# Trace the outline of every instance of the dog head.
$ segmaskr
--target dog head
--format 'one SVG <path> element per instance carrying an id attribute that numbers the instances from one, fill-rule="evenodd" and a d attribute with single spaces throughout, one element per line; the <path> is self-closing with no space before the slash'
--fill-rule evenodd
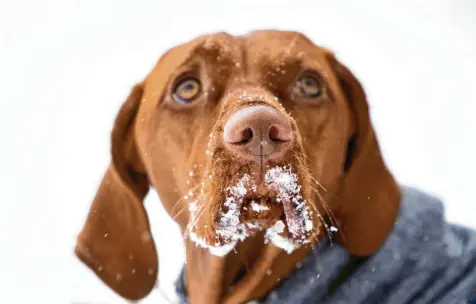
<path id="1" fill-rule="evenodd" d="M 212 302 L 224 298 L 232 302 L 263 296 L 279 279 L 288 275 L 296 263 L 324 236 L 335 237 L 354 255 L 369 255 L 378 249 L 392 228 L 398 208 L 399 190 L 382 159 L 371 123 L 364 91 L 352 73 L 327 50 L 315 45 L 303 35 L 295 32 L 259 31 L 240 38 L 221 33 L 201 37 L 172 49 L 164 55 L 143 82 L 135 86 L 117 116 L 112 133 L 112 161 L 99 188 L 84 228 L 78 239 L 76 253 L 87 264 L 111 287 L 126 298 L 137 299 L 146 295 L 153 287 L 158 270 L 157 255 L 142 202 L 150 186 L 156 189 L 167 212 L 180 225 L 186 241 L 187 258 L 186 275 L 188 294 L 197 302 Z M 260 279 L 267 268 L 280 268 L 265 280 Z M 241 297 L 230 295 L 230 285 Z M 210 288 L 198 287 L 204 284 Z"/>

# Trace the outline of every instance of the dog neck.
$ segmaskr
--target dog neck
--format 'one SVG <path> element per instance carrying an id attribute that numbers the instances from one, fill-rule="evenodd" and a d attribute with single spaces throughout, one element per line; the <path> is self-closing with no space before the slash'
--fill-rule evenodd
<path id="1" fill-rule="evenodd" d="M 239 244 L 232 252 L 225 257 L 214 256 L 205 249 L 197 247 L 191 242 L 187 240 L 186 252 L 187 262 L 185 266 L 185 283 L 189 302 L 193 304 L 210 303 L 245 303 L 252 300 L 262 299 L 282 280 L 288 277 L 295 268 L 297 263 L 305 258 L 311 250 L 311 246 L 302 247 L 289 254 L 269 243 L 264 245 L 264 235 L 256 235 Z M 239 275 L 244 272 L 243 276 Z"/>

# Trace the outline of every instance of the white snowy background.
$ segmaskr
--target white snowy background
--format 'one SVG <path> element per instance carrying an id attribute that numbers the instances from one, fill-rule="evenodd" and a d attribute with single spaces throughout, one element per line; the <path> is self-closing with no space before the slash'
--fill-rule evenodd
<path id="1" fill-rule="evenodd" d="M 300 30 L 318 43 L 334 50 L 342 61 L 350 66 L 366 87 L 376 128 L 388 164 L 401 183 L 415 186 L 443 198 L 447 208 L 447 217 L 452 221 L 476 227 L 476 73 L 476 2 L 472 0 L 330 1 L 209 1 L 41 0 L 0 0 L 0 205 L 0 303 L 126 303 L 103 284 L 73 256 L 73 247 L 103 172 L 109 161 L 109 134 L 115 114 L 133 84 L 146 75 L 162 53 L 170 47 L 204 33 L 224 30 L 234 34 L 242 34 L 254 29 L 271 28 Z M 172 284 L 183 262 L 181 238 L 177 228 L 163 211 L 157 195 L 152 191 L 145 202 L 160 255 L 160 289 L 155 289 L 142 303 L 167 303 L 161 292 L 174 301 Z"/>

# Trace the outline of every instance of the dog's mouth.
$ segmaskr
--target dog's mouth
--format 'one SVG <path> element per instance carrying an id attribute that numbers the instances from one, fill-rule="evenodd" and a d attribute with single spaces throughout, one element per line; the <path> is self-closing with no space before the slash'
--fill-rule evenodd
<path id="1" fill-rule="evenodd" d="M 210 253 L 220 256 L 226 255 L 240 242 L 264 230 L 265 243 L 270 242 L 290 253 L 300 246 L 309 242 L 319 229 L 314 213 L 307 201 L 304 199 L 298 179 L 291 166 L 276 166 L 267 169 L 264 177 L 258 185 L 249 174 L 244 174 L 238 178 L 234 185 L 226 187 L 220 206 L 210 217 L 209 224 L 205 223 L 201 232 L 195 226 L 200 221 L 199 217 L 204 213 L 199 211 L 196 202 L 190 204 L 191 224 L 188 228 L 189 238 L 199 246 L 209 249 Z"/>
<path id="2" fill-rule="evenodd" d="M 253 197 L 245 198 L 242 205 L 240 215 L 240 222 L 249 222 L 256 221 L 264 223 L 269 223 L 275 221 L 280 218 L 283 214 L 283 210 L 282 205 L 276 203 L 276 198 L 269 196 L 262 197 Z"/>

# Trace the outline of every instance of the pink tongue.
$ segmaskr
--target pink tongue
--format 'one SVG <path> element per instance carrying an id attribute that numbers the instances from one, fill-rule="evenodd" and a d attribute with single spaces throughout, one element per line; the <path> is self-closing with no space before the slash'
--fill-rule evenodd
<path id="1" fill-rule="evenodd" d="M 305 229 L 303 220 L 300 220 L 298 213 L 292 202 L 291 202 L 287 200 L 282 202 L 283 204 L 286 221 L 289 232 L 292 234 L 293 238 L 297 239 L 302 236 L 304 235 L 304 233 Z"/>

